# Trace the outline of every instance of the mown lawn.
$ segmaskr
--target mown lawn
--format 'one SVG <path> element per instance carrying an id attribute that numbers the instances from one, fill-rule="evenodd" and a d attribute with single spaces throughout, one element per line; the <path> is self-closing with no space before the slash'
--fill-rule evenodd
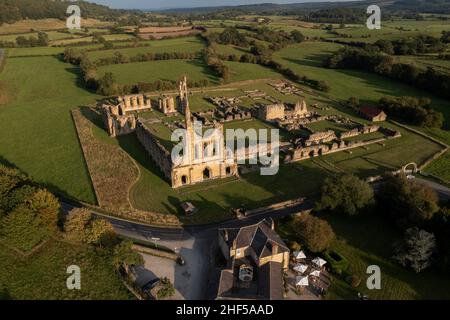
<path id="1" fill-rule="evenodd" d="M 30 256 L 23 256 L 0 244 L 0 284 L 6 287 L 12 299 L 70 300 L 76 299 L 85 300 L 91 300 L 95 299 L 106 300 L 127 300 L 133 298 L 122 283 L 114 268 L 111 253 L 101 249 L 97 250 L 91 247 L 66 243 L 55 239 L 51 239 Z M 65 272 L 70 265 L 78 265 L 81 270 L 81 290 L 67 290 L 66 281 L 70 275 Z"/>
<path id="2" fill-rule="evenodd" d="M 12 163 L 31 176 L 38 182 L 48 186 L 53 190 L 87 202 L 95 202 L 95 198 L 71 116 L 69 111 L 77 106 L 94 103 L 97 97 L 81 87 L 78 69 L 69 64 L 65 64 L 54 57 L 8 58 L 4 69 L 0 76 L 0 82 L 7 85 L 8 104 L 0 106 L 0 156 L 7 161 Z"/>

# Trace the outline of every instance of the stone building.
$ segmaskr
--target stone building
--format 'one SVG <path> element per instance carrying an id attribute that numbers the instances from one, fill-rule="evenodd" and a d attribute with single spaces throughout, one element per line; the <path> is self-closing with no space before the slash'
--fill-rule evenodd
<path id="1" fill-rule="evenodd" d="M 269 218 L 256 224 L 240 228 L 220 229 L 218 239 L 219 247 L 223 255 L 227 262 L 227 266 L 224 269 L 216 270 L 216 283 L 210 285 L 212 291 L 210 296 L 215 299 L 254 299 L 277 300 L 283 299 L 283 271 L 287 271 L 289 264 L 289 249 L 279 236 L 274 229 L 274 224 L 273 220 Z"/>
<path id="2" fill-rule="evenodd" d="M 120 96 L 112 101 L 103 104 L 101 108 L 102 115 L 104 124 L 109 135 L 114 137 L 132 132 L 136 129 L 136 112 L 148 111 L 152 109 L 150 98 L 142 94 L 132 95 Z"/>
<path id="3" fill-rule="evenodd" d="M 368 106 L 363 106 L 358 109 L 358 113 L 363 117 L 368 120 L 375 122 L 386 121 L 387 117 L 386 113 L 379 109 L 374 107 Z"/>
<path id="4" fill-rule="evenodd" d="M 259 118 L 264 121 L 273 121 L 279 119 L 284 119 L 285 117 L 285 108 L 284 104 L 273 104 L 269 105 L 262 105 L 258 110 L 258 118 Z"/>
<path id="5" fill-rule="evenodd" d="M 161 95 L 158 100 L 158 105 L 159 111 L 163 112 L 164 114 L 169 115 L 177 113 L 177 109 L 175 104 L 175 100 L 174 97 L 171 96 Z"/>

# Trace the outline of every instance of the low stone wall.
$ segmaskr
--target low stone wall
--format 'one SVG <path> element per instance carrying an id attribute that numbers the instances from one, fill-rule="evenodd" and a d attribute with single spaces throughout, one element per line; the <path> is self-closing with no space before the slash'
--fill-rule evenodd
<path id="1" fill-rule="evenodd" d="M 177 254 L 151 248 L 135 244 L 132 247 L 132 249 L 138 252 L 150 255 L 168 259 L 176 261 L 179 257 Z"/>
<path id="2" fill-rule="evenodd" d="M 298 199 L 293 199 L 282 202 L 277 203 L 267 206 L 251 210 L 246 211 L 245 215 L 247 216 L 264 213 L 268 211 L 278 210 L 293 207 L 302 204 L 305 200 L 305 198 L 296 198 Z"/>

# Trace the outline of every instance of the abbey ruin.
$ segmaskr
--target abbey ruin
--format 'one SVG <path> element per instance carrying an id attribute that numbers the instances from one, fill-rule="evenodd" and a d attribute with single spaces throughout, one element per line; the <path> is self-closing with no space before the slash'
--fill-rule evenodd
<path id="1" fill-rule="evenodd" d="M 219 97 L 205 97 L 215 108 L 191 113 L 186 77 L 179 82 L 178 95 L 160 94 L 152 103 L 151 96 L 144 94 L 122 96 L 107 100 L 100 106 L 106 130 L 110 136 L 114 137 L 135 132 L 138 139 L 173 188 L 199 183 L 207 180 L 238 176 L 238 157 L 247 160 L 257 158 L 259 150 L 271 150 L 272 144 L 256 142 L 256 145 L 239 146 L 244 150 L 235 148 L 232 152 L 226 147 L 224 127 L 228 122 L 251 121 L 262 121 L 273 127 L 292 133 L 295 138 L 281 143 L 281 149 L 285 154 L 285 163 L 299 161 L 340 151 L 345 151 L 401 136 L 400 132 L 374 125 L 364 125 L 339 115 L 323 115 L 316 111 L 309 110 L 305 100 L 297 100 L 295 104 L 284 103 L 259 90 L 246 90 L 243 96 Z M 184 142 L 185 149 L 173 159 L 172 151 L 176 144 L 172 140 L 172 133 L 177 129 L 186 129 L 183 137 L 177 137 Z M 300 95 L 301 91 L 292 85 L 283 82 L 271 85 L 280 93 Z M 327 128 L 327 123 L 331 124 L 330 129 L 314 131 L 310 126 L 321 123 L 321 128 Z M 247 98 L 255 102 L 249 107 L 242 106 L 242 100 Z M 205 136 L 197 126 L 199 124 L 206 129 L 211 129 L 211 134 Z M 165 121 L 170 117 L 182 114 L 184 120 Z M 160 113 L 160 115 L 141 116 L 141 113 Z M 257 101 L 261 99 L 271 103 L 265 104 Z M 333 125 L 343 129 L 335 132 Z M 367 138 L 371 133 L 376 136 Z"/>

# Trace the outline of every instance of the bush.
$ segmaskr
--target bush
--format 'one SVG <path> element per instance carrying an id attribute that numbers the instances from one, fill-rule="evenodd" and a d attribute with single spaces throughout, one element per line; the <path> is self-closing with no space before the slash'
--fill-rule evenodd
<path id="1" fill-rule="evenodd" d="M 175 293 L 175 289 L 174 287 L 168 278 L 162 278 L 161 280 L 160 287 L 157 292 L 157 297 L 155 297 L 159 300 L 168 298 L 174 295 Z"/>
<path id="2" fill-rule="evenodd" d="M 321 252 L 327 249 L 335 237 L 335 235 L 331 227 L 326 220 L 320 219 L 309 214 L 305 214 L 295 219 L 294 222 L 294 230 L 298 236 L 305 245 L 309 251 L 316 253 Z"/>
<path id="3" fill-rule="evenodd" d="M 346 271 L 349 265 L 348 260 L 339 253 L 335 251 L 330 250 L 326 250 L 323 254 L 324 259 L 328 262 L 331 268 L 332 272 L 336 273 L 337 274 L 342 274 L 342 272 Z"/>

